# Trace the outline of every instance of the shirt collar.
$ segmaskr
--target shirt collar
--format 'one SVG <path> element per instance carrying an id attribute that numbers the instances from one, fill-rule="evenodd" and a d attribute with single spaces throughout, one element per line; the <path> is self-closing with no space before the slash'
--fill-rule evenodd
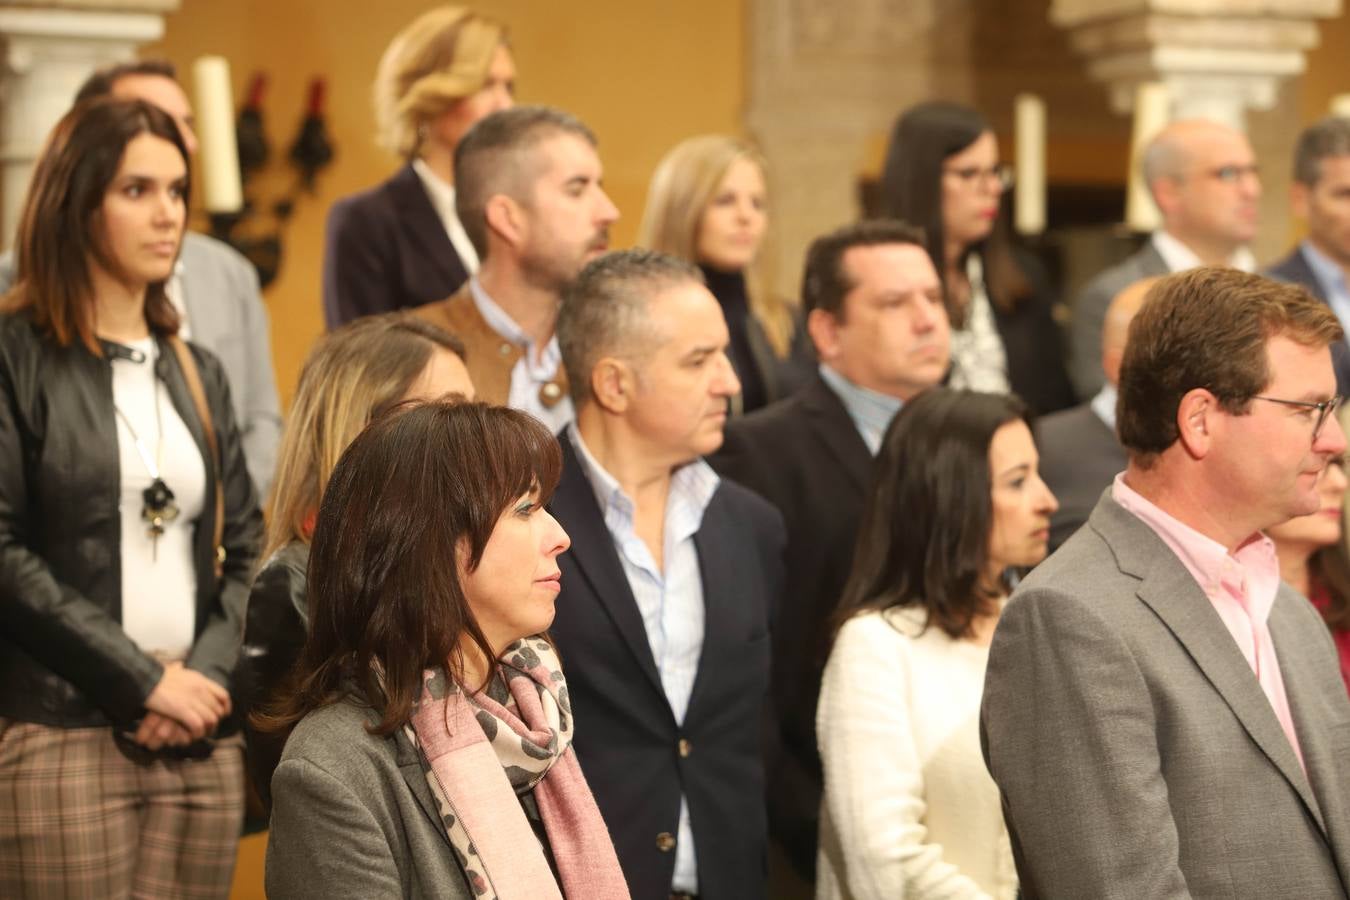
<path id="1" fill-rule="evenodd" d="M 891 421 L 904 404 L 900 399 L 857 385 L 823 362 L 819 367 L 820 376 L 841 400 L 873 457 L 879 452 L 883 436 Z"/>
<path id="2" fill-rule="evenodd" d="M 1203 266 L 1204 262 L 1187 245 L 1162 228 L 1154 232 L 1151 239 L 1154 247 L 1163 259 L 1170 272 L 1174 273 Z M 1240 247 L 1230 257 L 1227 263 L 1230 267 L 1246 272 L 1253 272 L 1256 268 L 1256 259 L 1248 247 Z"/>
<path id="3" fill-rule="evenodd" d="M 1118 393 L 1117 387 L 1109 382 L 1105 382 L 1099 392 L 1090 402 L 1091 409 L 1106 426 L 1114 432 L 1116 427 L 1116 406 Z"/>
<path id="4" fill-rule="evenodd" d="M 1174 553 L 1207 595 L 1212 597 L 1225 588 L 1241 598 L 1253 619 L 1265 623 L 1274 602 L 1280 580 L 1278 562 L 1273 542 L 1261 532 L 1255 532 L 1230 555 L 1224 546 L 1172 516 L 1128 486 L 1123 473 L 1116 475 L 1111 494 L 1115 501 L 1150 527 Z"/>
<path id="5" fill-rule="evenodd" d="M 471 296 L 479 312 L 490 327 L 502 337 L 525 351 L 527 360 L 532 358 L 533 345 L 530 336 L 486 293 L 477 276 L 473 275 L 468 282 Z M 561 357 L 556 335 L 554 335 L 540 354 L 543 361 L 553 365 L 544 367 L 554 372 Z"/>
<path id="6" fill-rule="evenodd" d="M 1305 239 L 1301 245 L 1302 252 L 1309 266 L 1320 283 L 1328 289 L 1328 293 L 1346 293 L 1347 288 L 1344 270 L 1338 264 L 1323 253 L 1309 240 Z"/>
<path id="7" fill-rule="evenodd" d="M 566 434 L 578 456 L 581 466 L 601 509 L 605 513 L 606 523 L 612 532 L 616 531 L 609 514 L 611 510 L 622 513 L 631 527 L 635 505 L 618 482 L 594 457 L 585 443 L 574 420 L 567 425 Z M 697 531 L 701 519 L 720 483 L 720 478 L 701 457 L 676 468 L 672 475 L 667 505 L 668 519 L 670 510 L 678 506 L 687 507 L 694 515 L 692 533 Z"/>

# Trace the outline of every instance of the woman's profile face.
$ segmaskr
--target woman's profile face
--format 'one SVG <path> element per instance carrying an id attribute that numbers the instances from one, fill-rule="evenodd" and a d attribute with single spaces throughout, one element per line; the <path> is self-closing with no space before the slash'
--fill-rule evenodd
<path id="1" fill-rule="evenodd" d="M 570 539 L 556 520 L 539 504 L 538 492 L 532 492 L 511 504 L 501 515 L 486 545 L 476 569 L 467 571 L 467 553 L 461 551 L 461 582 L 470 607 L 481 629 L 497 654 L 516 640 L 546 631 L 553 621 L 555 603 L 561 584 L 557 557 L 570 546 Z"/>
<path id="2" fill-rule="evenodd" d="M 117 170 L 107 188 L 94 226 L 103 232 L 96 237 L 114 277 L 138 286 L 165 280 L 171 275 L 176 260 L 186 218 L 184 195 L 187 178 L 186 163 L 177 146 L 168 140 L 149 133 L 142 133 L 128 141 Z"/>
<path id="3" fill-rule="evenodd" d="M 734 272 L 744 270 L 757 256 L 767 225 L 767 205 L 765 180 L 760 167 L 751 159 L 740 157 L 732 162 L 707 204 L 700 219 L 696 239 L 696 252 L 699 262 L 721 271 Z"/>
<path id="4" fill-rule="evenodd" d="M 1266 529 L 1266 534 L 1279 545 L 1298 546 L 1309 555 L 1321 548 L 1332 545 L 1341 539 L 1341 518 L 1347 487 L 1347 480 L 1343 458 L 1337 457 L 1327 464 L 1318 483 L 1318 494 L 1320 498 L 1320 509 L 1308 515 L 1292 518 L 1280 524 Z"/>
<path id="5" fill-rule="evenodd" d="M 493 54 L 483 86 L 475 93 L 456 101 L 430 124 L 433 137 L 452 150 L 472 126 L 492 113 L 514 106 L 516 71 L 511 51 L 504 45 L 498 45 Z"/>
<path id="6" fill-rule="evenodd" d="M 989 448 L 992 516 L 989 539 L 989 564 L 992 572 L 1000 572 L 1010 567 L 1029 567 L 1039 562 L 1046 556 L 1051 514 L 1059 507 L 1055 498 L 1038 474 L 1038 456 L 1030 430 L 1024 421 L 1018 419 L 1003 425 L 995 433 Z"/>
<path id="7" fill-rule="evenodd" d="M 999 164 L 998 146 L 993 133 L 985 131 L 968 146 L 943 160 L 941 176 L 942 220 L 946 240 L 967 247 L 985 239 L 992 231 L 998 212 L 1003 186 Z"/>

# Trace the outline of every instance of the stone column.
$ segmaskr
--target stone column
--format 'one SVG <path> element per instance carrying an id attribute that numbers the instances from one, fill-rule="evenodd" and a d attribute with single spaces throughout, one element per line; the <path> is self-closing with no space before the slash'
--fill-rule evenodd
<path id="1" fill-rule="evenodd" d="M 138 46 L 157 40 L 164 34 L 163 14 L 178 9 L 179 0 L 57 0 L 53 2 L 25 2 L 21 0 L 0 0 L 0 247 L 9 248 L 32 169 L 50 129 L 69 108 L 75 92 L 90 73 L 105 65 L 132 58 Z"/>
<path id="2" fill-rule="evenodd" d="M 1317 19 L 1340 15 L 1342 0 L 1051 0 L 1050 20 L 1069 33 L 1072 44 L 1084 60 L 1089 75 L 1107 86 L 1113 110 L 1121 114 L 1130 113 L 1137 84 L 1152 80 L 1166 84 L 1173 99 L 1171 118 L 1208 118 L 1249 132 L 1263 169 L 1262 232 L 1254 248 L 1259 260 L 1273 259 L 1287 241 L 1287 194 L 1293 138 L 1300 126 L 1296 105 L 1280 101 L 1305 68 L 1305 53 L 1318 43 Z"/>

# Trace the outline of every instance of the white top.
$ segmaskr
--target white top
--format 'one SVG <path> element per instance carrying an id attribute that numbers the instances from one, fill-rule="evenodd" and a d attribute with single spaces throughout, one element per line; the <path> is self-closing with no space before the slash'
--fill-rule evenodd
<path id="1" fill-rule="evenodd" d="M 469 275 L 476 274 L 480 263 L 476 250 L 457 216 L 455 187 L 443 181 L 420 159 L 414 159 L 412 165 L 441 221 L 449 239 Z"/>
<path id="2" fill-rule="evenodd" d="M 193 556 L 193 524 L 203 511 L 206 485 L 205 460 L 164 387 L 154 376 L 156 345 L 153 338 L 125 344 L 143 356 L 141 363 L 116 357 L 112 359 L 113 402 L 132 427 L 171 491 L 180 513 L 153 542 L 142 514 L 145 505 L 142 493 L 153 481 L 123 417 L 116 416 L 120 481 L 122 629 L 143 650 L 163 660 L 184 660 L 192 646 L 195 631 L 196 577 Z M 156 403 L 163 429 L 162 443 L 156 416 Z"/>
<path id="3" fill-rule="evenodd" d="M 909 608 L 860 614 L 845 624 L 835 642 L 824 674 L 817 715 L 818 742 L 824 771 L 816 900 L 964 900 L 1016 898 L 1017 880 L 997 787 L 983 763 L 977 727 L 989 648 L 952 639 L 936 626 L 922 630 L 926 612 Z"/>
<path id="4" fill-rule="evenodd" d="M 1171 274 L 1203 266 L 1203 261 L 1185 244 L 1162 228 L 1153 233 L 1151 240 L 1155 249 L 1163 259 Z M 1229 267 L 1250 273 L 1256 271 L 1257 261 L 1248 247 L 1241 247 L 1233 253 L 1228 262 Z"/>
<path id="5" fill-rule="evenodd" d="M 1010 389 L 1005 346 L 999 333 L 984 279 L 982 262 L 978 254 L 970 253 L 967 258 L 966 273 L 970 288 L 969 306 L 964 327 L 959 329 L 953 328 L 950 334 L 951 371 L 948 382 L 949 387 L 992 393 L 1007 393 Z"/>

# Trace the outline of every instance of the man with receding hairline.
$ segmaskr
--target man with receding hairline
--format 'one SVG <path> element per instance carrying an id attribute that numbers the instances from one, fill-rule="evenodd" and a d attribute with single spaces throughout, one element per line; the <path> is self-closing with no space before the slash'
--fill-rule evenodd
<path id="1" fill-rule="evenodd" d="M 720 306 L 691 264 L 650 250 L 611 253 L 590 264 L 566 293 L 557 331 L 578 415 L 560 436 L 564 471 L 548 509 L 573 538 L 572 551 L 559 558 L 563 586 L 551 632 L 566 666 L 572 708 L 579 724 L 574 748 L 609 830 L 634 899 L 760 900 L 766 897 L 767 835 L 764 768 L 771 625 L 783 581 L 784 524 L 771 505 L 744 488 L 720 479 L 701 458 L 721 445 L 729 400 L 740 388 L 726 352 L 730 336 Z"/>
<path id="2" fill-rule="evenodd" d="M 1051 553 L 1085 523 L 1102 492 L 1126 465 L 1126 455 L 1115 434 L 1117 384 L 1130 324 L 1157 278 L 1147 278 L 1131 284 L 1118 294 L 1107 311 L 1102 338 L 1101 364 L 1106 380 L 1099 392 L 1087 403 L 1042 417 L 1035 423 L 1041 477 L 1059 502 L 1059 507 L 1051 516 L 1049 546 Z"/>
<path id="3" fill-rule="evenodd" d="M 602 187 L 602 170 L 593 133 L 574 116 L 549 106 L 519 106 L 494 113 L 474 124 L 455 150 L 456 213 L 480 259 L 480 269 L 449 299 L 415 308 L 414 313 L 464 340 L 467 351 L 467 363 L 480 399 L 529 411 L 555 432 L 572 419 L 573 409 L 554 328 L 561 295 L 587 262 L 606 252 L 609 228 L 619 214 Z"/>
<path id="4" fill-rule="evenodd" d="M 1133 256 L 1099 274 L 1084 287 L 1073 307 L 1070 348 L 1070 374 L 1080 400 L 1088 400 L 1101 388 L 1103 376 L 1100 365 L 1102 325 L 1110 301 L 1126 286 L 1141 279 L 1204 265 L 1228 266 L 1245 271 L 1255 271 L 1255 260 L 1247 247 L 1257 233 L 1261 186 L 1254 153 L 1245 135 L 1225 125 L 1199 118 L 1168 123 L 1146 146 L 1139 161 L 1145 181 L 1162 217 L 1162 226 Z"/>

